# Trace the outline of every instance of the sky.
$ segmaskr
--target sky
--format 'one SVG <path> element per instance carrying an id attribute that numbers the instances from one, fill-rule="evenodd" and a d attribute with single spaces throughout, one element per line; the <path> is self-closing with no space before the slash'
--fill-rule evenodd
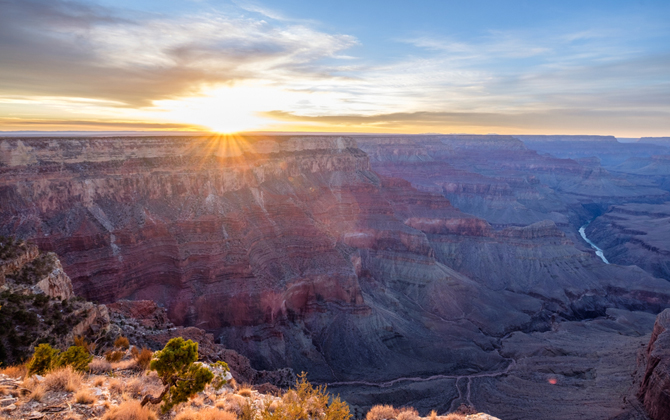
<path id="1" fill-rule="evenodd" d="M 592 134 L 632 137 L 670 135 L 670 1 L 632 0 L 626 1 L 416 0 L 412 1 L 374 0 L 0 0 L 0 131 L 152 130 L 171 131 L 282 131 L 410 133 Z"/>

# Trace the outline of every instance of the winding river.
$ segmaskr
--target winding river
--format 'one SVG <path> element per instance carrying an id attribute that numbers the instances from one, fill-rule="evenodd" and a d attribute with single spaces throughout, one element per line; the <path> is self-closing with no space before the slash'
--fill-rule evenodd
<path id="1" fill-rule="evenodd" d="M 596 245 L 590 240 L 587 237 L 585 232 L 585 228 L 587 227 L 590 222 L 582 226 L 579 230 L 579 232 L 582 238 L 594 249 L 597 256 L 601 258 L 604 263 L 609 264 L 610 264 L 606 257 L 605 258 L 603 250 Z"/>

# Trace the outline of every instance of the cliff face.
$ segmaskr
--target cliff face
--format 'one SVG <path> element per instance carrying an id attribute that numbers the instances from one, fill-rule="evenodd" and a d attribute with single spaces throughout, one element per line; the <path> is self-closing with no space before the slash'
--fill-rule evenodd
<path id="1" fill-rule="evenodd" d="M 650 417 L 654 420 L 667 419 L 670 415 L 670 330 L 670 310 L 666 309 L 657 317 L 651 337 L 645 353 L 646 370 L 638 395 L 646 410 Z"/>
<path id="2" fill-rule="evenodd" d="M 309 372 L 312 380 L 345 383 L 356 381 L 378 382 L 437 374 L 463 378 L 480 373 L 494 377 L 515 367 L 515 359 L 498 351 L 512 332 L 550 331 L 558 322 L 603 316 L 609 307 L 654 311 L 670 305 L 670 285 L 639 270 L 605 265 L 576 242 L 570 219 L 582 217 L 575 208 L 594 201 L 666 194 L 651 188 L 631 188 L 609 174 L 568 160 L 540 156 L 512 137 L 378 137 L 311 137 L 59 139 L 2 140 L 0 175 L 0 232 L 21 235 L 58 254 L 77 294 L 103 302 L 150 299 L 165 307 L 170 320 L 180 326 L 202 328 L 228 346 L 248 356 L 256 370 L 289 366 Z M 460 391 L 443 403 L 442 411 L 467 400 Z M 405 393 L 408 400 L 422 398 L 423 389 Z M 419 409 L 435 407 L 435 401 L 426 401 Z"/>
<path id="3" fill-rule="evenodd" d="M 604 251 L 608 259 L 612 262 L 623 265 L 636 265 L 646 270 L 656 276 L 670 281 L 670 217 L 670 201 L 662 204 L 629 204 L 611 207 L 607 212 L 590 223 L 586 230 L 588 234 Z"/>

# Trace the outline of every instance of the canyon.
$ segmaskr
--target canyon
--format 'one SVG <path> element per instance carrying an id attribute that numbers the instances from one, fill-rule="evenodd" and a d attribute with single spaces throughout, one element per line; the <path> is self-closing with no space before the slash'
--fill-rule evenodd
<path id="1" fill-rule="evenodd" d="M 447 413 L 463 402 L 501 418 L 647 418 L 632 378 L 639 374 L 638 354 L 649 342 L 657 314 L 670 306 L 666 227 L 670 187 L 663 163 L 668 150 L 663 144 L 645 143 L 622 145 L 609 137 L 471 136 L 229 136 L 201 137 L 0 138 L 0 234 L 17 236 L 57 254 L 76 294 L 105 305 L 126 299 L 154 301 L 175 325 L 198 328 L 212 334 L 220 344 L 249 358 L 257 371 L 286 368 L 308 372 L 311 382 L 324 383 L 361 411 L 379 403 L 412 404 L 421 412 L 434 408 Z M 577 231 L 588 222 L 584 234 L 602 249 L 610 264 L 604 263 Z"/>

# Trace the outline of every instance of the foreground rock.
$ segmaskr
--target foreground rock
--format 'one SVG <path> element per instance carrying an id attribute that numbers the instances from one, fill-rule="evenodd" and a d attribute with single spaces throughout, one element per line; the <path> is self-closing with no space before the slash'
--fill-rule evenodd
<path id="1" fill-rule="evenodd" d="M 642 383 L 639 389 L 638 395 L 649 415 L 654 420 L 670 419 L 670 310 L 666 310 L 657 316 L 652 334 L 644 355 L 646 367 Z"/>

